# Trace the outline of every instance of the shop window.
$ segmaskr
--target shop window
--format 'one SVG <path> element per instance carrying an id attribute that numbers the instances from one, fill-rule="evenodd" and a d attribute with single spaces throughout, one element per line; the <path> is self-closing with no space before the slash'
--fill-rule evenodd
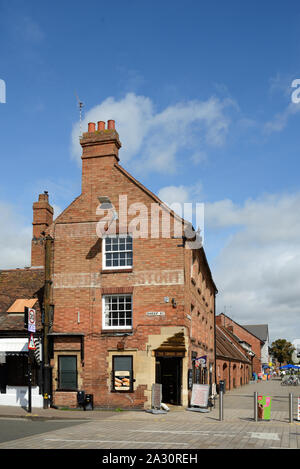
<path id="1" fill-rule="evenodd" d="M 27 370 L 28 372 L 28 357 L 27 353 L 11 354 L 7 353 L 6 360 L 6 364 L 2 367 L 5 368 L 6 381 L 6 385 L 11 386 L 28 386 Z M 37 380 L 36 371 L 33 365 L 32 367 L 32 385 L 35 386 Z"/>
<path id="2" fill-rule="evenodd" d="M 112 392 L 133 392 L 133 357 L 131 356 L 118 355 L 113 356 L 112 385 Z"/>
<path id="3" fill-rule="evenodd" d="M 58 386 L 60 390 L 77 390 L 77 356 L 70 356 L 62 355 L 58 357 Z"/>

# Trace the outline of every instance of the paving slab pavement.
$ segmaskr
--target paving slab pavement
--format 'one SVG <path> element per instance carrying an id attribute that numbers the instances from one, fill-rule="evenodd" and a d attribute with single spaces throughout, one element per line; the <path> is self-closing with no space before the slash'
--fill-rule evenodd
<path id="1" fill-rule="evenodd" d="M 292 392 L 296 402 L 300 389 L 294 387 L 288 388 L 281 386 L 280 381 L 273 380 L 244 386 L 225 393 L 224 398 L 224 421 L 219 420 L 218 398 L 214 408 L 208 413 L 191 412 L 182 407 L 170 406 L 170 411 L 166 414 L 153 414 L 142 411 L 112 411 L 96 409 L 92 411 L 48 409 L 33 409 L 31 415 L 24 408 L 0 406 L 0 421 L 9 418 L 24 418 L 28 420 L 65 420 L 72 419 L 77 425 L 0 444 L 0 448 L 55 449 L 63 448 L 74 449 L 82 448 L 141 449 L 198 449 L 202 448 L 229 449 L 267 449 L 300 449 L 300 423 L 296 419 L 295 412 L 293 422 L 289 423 L 288 395 Z M 254 422 L 253 396 L 254 390 L 260 394 L 272 396 L 271 420 Z"/>

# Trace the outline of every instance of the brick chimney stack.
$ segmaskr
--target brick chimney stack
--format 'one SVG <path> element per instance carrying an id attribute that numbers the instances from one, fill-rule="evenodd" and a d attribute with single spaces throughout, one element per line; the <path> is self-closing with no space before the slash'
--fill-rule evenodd
<path id="1" fill-rule="evenodd" d="M 103 171 L 110 171 L 114 164 L 119 162 L 118 152 L 121 146 L 118 133 L 115 129 L 115 120 L 108 120 L 107 124 L 107 128 L 105 128 L 105 121 L 98 121 L 96 131 L 96 124 L 91 121 L 88 125 L 88 132 L 83 133 L 80 143 L 82 147 L 82 192 L 84 193 L 88 192 L 91 185 L 93 186 L 97 185 L 103 174 Z"/>
<path id="2" fill-rule="evenodd" d="M 31 267 L 44 267 L 45 263 L 44 233 L 48 227 L 52 224 L 53 220 L 53 214 L 54 212 L 52 207 L 49 203 L 48 192 L 45 191 L 43 194 L 39 194 L 38 202 L 33 203 L 33 233 L 31 253 Z"/>

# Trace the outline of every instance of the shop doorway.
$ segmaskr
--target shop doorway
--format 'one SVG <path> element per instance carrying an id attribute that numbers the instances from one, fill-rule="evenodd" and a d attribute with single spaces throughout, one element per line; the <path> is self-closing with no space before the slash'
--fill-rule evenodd
<path id="1" fill-rule="evenodd" d="M 156 383 L 162 384 L 162 402 L 168 404 L 181 405 L 181 398 L 182 376 L 182 358 L 176 357 L 156 357 Z"/>

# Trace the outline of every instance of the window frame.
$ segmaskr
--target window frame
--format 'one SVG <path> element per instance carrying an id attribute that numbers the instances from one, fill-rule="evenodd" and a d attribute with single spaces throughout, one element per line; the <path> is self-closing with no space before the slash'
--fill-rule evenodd
<path id="1" fill-rule="evenodd" d="M 133 236 L 127 233 L 126 234 L 110 235 L 112 236 L 107 235 L 102 238 L 102 269 L 105 270 L 121 270 L 119 271 L 131 269 L 133 268 Z M 131 250 L 127 250 L 121 251 L 122 250 L 114 251 L 113 251 L 108 252 L 112 254 L 115 253 L 131 253 L 132 255 L 132 260 L 131 265 L 126 265 L 122 266 L 120 265 L 116 266 L 110 265 L 112 266 L 107 266 L 106 251 L 106 243 L 107 239 L 113 239 L 128 238 L 126 237 L 130 237 L 132 246 Z"/>
<path id="2" fill-rule="evenodd" d="M 57 356 L 58 364 L 58 391 L 73 391 L 73 392 L 78 390 L 78 365 L 77 361 L 78 359 L 77 355 L 71 354 L 66 355 L 62 354 Z M 70 357 L 75 358 L 76 370 L 75 369 L 76 377 L 76 387 L 74 388 L 65 388 L 61 386 L 61 358 L 67 358 L 65 357 Z"/>
<path id="3" fill-rule="evenodd" d="M 133 328 L 133 295 L 130 293 L 124 293 L 120 294 L 106 294 L 102 295 L 102 330 L 132 330 Z M 131 324 L 130 326 L 126 325 L 119 325 L 117 326 L 111 325 L 112 326 L 106 325 L 106 313 L 105 308 L 106 302 L 106 298 L 111 298 L 114 297 L 130 297 L 131 299 Z M 126 312 L 126 310 L 123 311 Z"/>

